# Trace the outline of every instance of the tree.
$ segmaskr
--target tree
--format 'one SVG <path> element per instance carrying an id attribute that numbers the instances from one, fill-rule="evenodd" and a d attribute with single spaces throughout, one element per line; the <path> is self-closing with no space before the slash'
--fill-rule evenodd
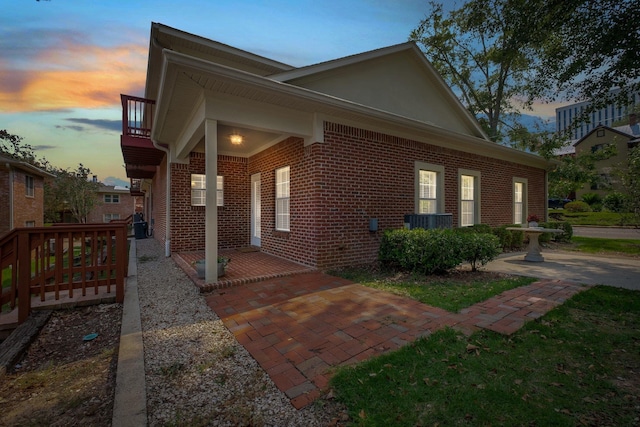
<path id="1" fill-rule="evenodd" d="M 59 221 L 60 212 L 70 211 L 73 217 L 80 223 L 86 223 L 86 218 L 94 207 L 97 201 L 97 192 L 99 184 L 89 179 L 91 175 L 91 171 L 80 163 L 77 168 L 71 171 L 67 169 L 58 169 L 53 173 L 57 176 L 54 181 L 47 184 L 45 188 L 45 217 L 51 222 Z"/>
<path id="2" fill-rule="evenodd" d="M 520 110 L 531 103 L 516 101 L 524 98 L 530 79 L 530 70 L 536 65 L 535 49 L 543 42 L 544 36 L 531 27 L 530 19 L 537 11 L 529 7 L 527 1 L 495 0 L 471 0 L 458 9 L 450 12 L 445 17 L 442 4 L 431 1 L 429 14 L 411 34 L 410 39 L 417 42 L 433 65 L 458 95 L 466 107 L 480 122 L 490 139 L 496 142 L 504 142 L 508 135 L 511 139 L 522 134 L 522 127 L 517 125 Z"/>
<path id="3" fill-rule="evenodd" d="M 23 138 L 17 135 L 10 134 L 5 129 L 0 129 L 0 154 L 10 157 L 16 160 L 31 164 L 32 165 L 47 170 L 50 166 L 49 162 L 44 158 L 38 159 L 34 152 L 33 147 L 27 144 L 22 143 Z"/>
<path id="4" fill-rule="evenodd" d="M 590 112 L 612 103 L 627 105 L 630 94 L 640 92 L 640 57 L 638 49 L 640 45 L 640 33 L 636 19 L 640 14 L 640 2 L 636 0 L 564 0 L 560 12 L 553 3 L 543 0 L 531 0 L 526 2 L 540 10 L 540 15 L 549 17 L 548 21 L 532 21 L 546 36 L 536 51 L 537 59 L 534 76 L 528 88 L 529 100 L 544 98 L 549 100 L 570 99 L 590 102 L 590 106 L 574 122 L 579 123 L 587 119 Z"/>
<path id="5" fill-rule="evenodd" d="M 636 145 L 629 153 L 626 166 L 618 168 L 617 173 L 623 191 L 627 197 L 629 213 L 633 216 L 634 222 L 636 224 L 640 224 L 640 145 Z"/>
<path id="6" fill-rule="evenodd" d="M 607 159 L 616 154 L 616 150 L 615 145 L 611 144 L 604 147 L 604 149 L 593 152 L 585 152 L 575 156 L 566 156 L 560 159 L 561 163 L 554 170 L 549 173 L 549 195 L 553 197 L 567 198 L 572 193 L 580 189 L 587 184 L 604 184 L 596 168 L 596 162 Z"/>

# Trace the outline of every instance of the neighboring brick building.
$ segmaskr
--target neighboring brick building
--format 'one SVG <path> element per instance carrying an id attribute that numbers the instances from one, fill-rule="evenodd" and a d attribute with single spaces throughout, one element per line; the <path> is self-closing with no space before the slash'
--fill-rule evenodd
<path id="1" fill-rule="evenodd" d="M 137 197 L 132 195 L 128 188 L 100 184 L 97 193 L 97 202 L 87 218 L 87 223 L 107 223 L 112 220 L 125 219 L 136 212 L 136 203 L 140 204 Z M 140 205 L 137 210 L 141 212 Z"/>
<path id="2" fill-rule="evenodd" d="M 539 156 L 507 148 L 489 141 L 475 118 L 470 115 L 414 43 L 406 43 L 302 68 L 296 68 L 159 24 L 152 24 L 146 87 L 147 99 L 124 97 L 125 115 L 121 144 L 128 177 L 143 180 L 146 207 L 155 238 L 165 243 L 167 252 L 206 250 L 207 264 L 214 266 L 218 249 L 253 245 L 265 252 L 322 268 L 375 261 L 382 230 L 403 227 L 405 213 L 451 213 L 454 226 L 523 223 L 528 213 L 546 214 L 548 162 Z M 207 280 L 215 280 L 214 272 L 207 270 Z"/>
<path id="3" fill-rule="evenodd" d="M 44 179 L 54 177 L 51 174 L 32 165 L 8 157 L 0 156 L 0 236 L 17 227 L 38 227 L 43 226 L 44 210 Z"/>

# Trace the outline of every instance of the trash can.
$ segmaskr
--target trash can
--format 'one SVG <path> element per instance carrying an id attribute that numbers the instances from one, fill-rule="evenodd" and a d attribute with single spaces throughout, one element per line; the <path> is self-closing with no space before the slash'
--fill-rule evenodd
<path id="1" fill-rule="evenodd" d="M 145 239 L 147 236 L 147 231 L 148 223 L 144 221 L 140 221 L 142 222 L 137 222 L 133 224 L 134 228 L 134 235 L 136 239 Z"/>

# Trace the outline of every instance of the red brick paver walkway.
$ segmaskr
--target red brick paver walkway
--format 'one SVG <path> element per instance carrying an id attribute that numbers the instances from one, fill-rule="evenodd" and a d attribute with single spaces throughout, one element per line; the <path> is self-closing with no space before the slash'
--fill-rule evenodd
<path id="1" fill-rule="evenodd" d="M 527 321 L 541 316 L 586 287 L 556 280 L 546 280 L 512 290 L 463 310 L 459 313 L 453 313 L 385 292 L 353 283 L 347 280 L 317 272 L 274 279 L 217 291 L 206 298 L 208 304 L 270 376 L 278 388 L 287 394 L 295 408 L 301 408 L 315 400 L 328 383 L 331 367 L 358 362 L 394 349 L 446 326 L 451 326 L 468 333 L 483 327 L 506 335 L 513 333 Z"/>

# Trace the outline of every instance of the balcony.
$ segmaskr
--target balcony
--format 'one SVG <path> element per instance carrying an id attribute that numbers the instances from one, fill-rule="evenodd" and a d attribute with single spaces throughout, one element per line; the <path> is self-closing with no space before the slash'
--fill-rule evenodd
<path id="1" fill-rule="evenodd" d="M 151 140 L 151 134 L 155 105 L 155 101 L 121 94 L 123 112 L 121 145 L 127 176 L 132 179 L 152 179 L 156 173 L 156 168 L 163 160 L 165 153 L 154 146 Z"/>

